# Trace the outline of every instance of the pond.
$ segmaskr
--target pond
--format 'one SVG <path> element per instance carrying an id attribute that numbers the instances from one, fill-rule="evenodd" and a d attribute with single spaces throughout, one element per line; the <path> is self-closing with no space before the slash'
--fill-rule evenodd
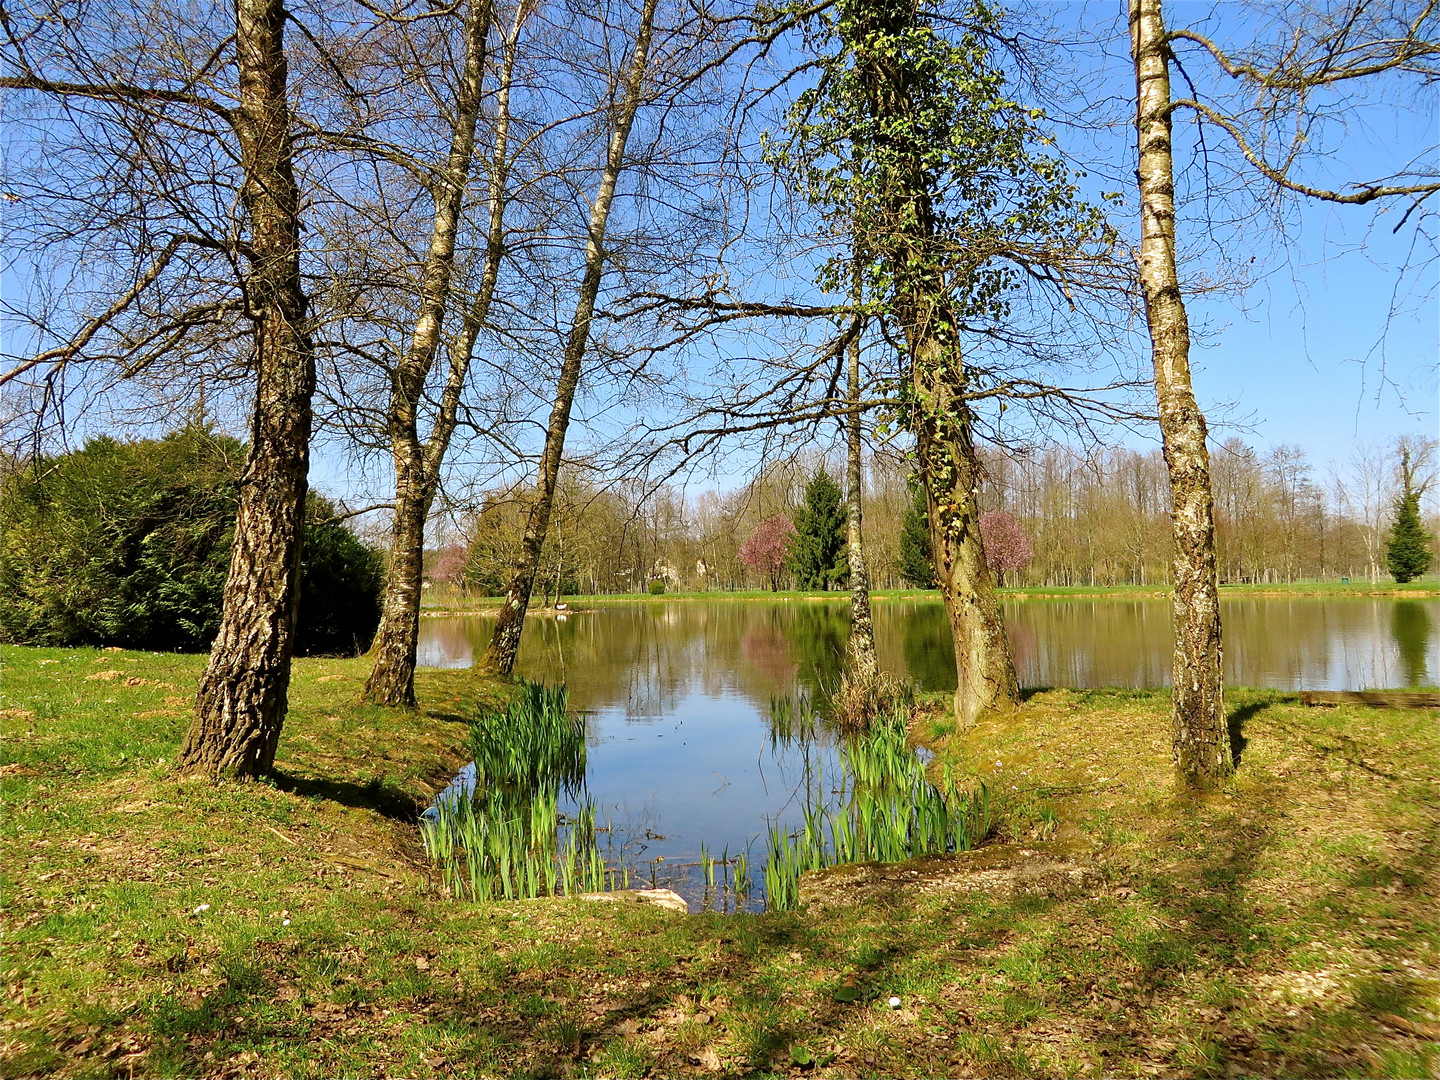
<path id="1" fill-rule="evenodd" d="M 776 739 L 771 722 L 772 702 L 834 685 L 848 630 L 848 603 L 838 600 L 622 602 L 559 615 L 539 611 L 527 619 L 516 671 L 524 677 L 569 686 L 570 708 L 587 714 L 587 788 L 614 847 L 632 871 L 632 884 L 669 885 L 696 903 L 702 842 L 712 857 L 749 851 L 752 875 L 758 878 L 770 822 L 799 822 L 806 790 L 839 774 L 835 742 L 822 727 L 814 739 Z M 1440 674 L 1440 600 L 1352 598 L 1248 598 L 1223 601 L 1227 684 L 1292 690 L 1433 685 Z M 1005 610 L 1022 687 L 1165 686 L 1172 650 L 1167 599 L 1096 599 L 1006 601 Z M 882 600 L 874 604 L 877 646 L 881 668 L 912 678 L 921 690 L 953 690 L 956 676 L 944 610 L 938 601 Z M 494 620 L 474 617 L 425 619 L 421 628 L 421 665 L 467 667 L 484 652 Z"/>

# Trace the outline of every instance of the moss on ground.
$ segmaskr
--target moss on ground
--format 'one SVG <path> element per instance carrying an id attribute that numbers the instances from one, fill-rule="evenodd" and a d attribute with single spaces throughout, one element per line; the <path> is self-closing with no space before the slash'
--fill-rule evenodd
<path id="1" fill-rule="evenodd" d="M 1175 798 L 1169 768 L 1167 695 L 1143 691 L 1045 692 L 961 738 L 932 714 L 920 733 L 992 790 L 1000 839 L 1062 839 L 1103 869 L 1104 887 L 1070 899 L 921 896 L 811 914 L 677 917 L 638 907 L 555 900 L 474 905 L 448 901 L 419 854 L 411 815 L 456 766 L 476 699 L 504 691 L 465 672 L 422 672 L 418 711 L 392 711 L 357 705 L 364 660 L 299 660 L 275 783 L 218 785 L 175 777 L 168 768 L 183 735 L 203 657 L 5 648 L 1 753 L 4 1018 L 0 1073 L 9 1076 L 935 1076 L 1430 1076 L 1436 1074 L 1440 758 L 1434 712 L 1302 708 L 1292 695 L 1234 691 L 1229 702 L 1241 770 L 1223 792 L 1201 801 Z"/>

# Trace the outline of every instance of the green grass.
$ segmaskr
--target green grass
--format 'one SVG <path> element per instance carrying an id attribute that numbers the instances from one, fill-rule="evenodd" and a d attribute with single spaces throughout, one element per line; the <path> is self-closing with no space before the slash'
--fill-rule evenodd
<path id="1" fill-rule="evenodd" d="M 300 660 L 274 782 L 240 785 L 180 779 L 170 773 L 203 657 L 4 648 L 0 704 L 0 918 L 5 938 L 0 1074 L 8 1076 L 786 1076 L 1435 1076 L 1440 818 L 1434 712 L 1303 708 L 1287 694 L 1232 691 L 1229 704 L 1246 741 L 1237 778 L 1212 799 L 1175 799 L 1171 789 L 1165 693 L 1037 693 L 1016 713 L 942 740 L 939 760 L 989 788 L 997 841 L 1058 844 L 1101 871 L 1104 884 L 1083 895 L 1010 899 L 957 890 L 919 890 L 825 911 L 677 917 L 641 907 L 557 899 L 479 903 L 451 900 L 421 848 L 412 813 L 461 764 L 476 703 L 510 693 L 464 672 L 421 672 L 417 711 L 389 711 L 355 704 L 367 669 L 364 660 Z"/>
<path id="2" fill-rule="evenodd" d="M 1336 580 L 1262 584 L 1221 584 L 1221 596 L 1360 596 L 1371 595 L 1425 597 L 1440 596 L 1440 584 L 1432 574 L 1422 579 L 1401 585 L 1387 579 L 1375 584 L 1354 579 L 1346 584 Z M 620 604 L 684 601 L 823 601 L 848 602 L 848 591 L 755 590 L 676 592 L 653 595 L 648 592 L 574 595 L 562 598 L 572 610 Z M 1168 586 L 1162 583 L 1149 585 L 1033 586 L 998 589 L 1001 599 L 1053 599 L 1095 597 L 1163 598 L 1170 595 Z M 464 596 L 454 590 L 441 588 L 428 591 L 423 602 L 426 610 L 449 612 L 497 610 L 503 597 Z M 874 600 L 941 600 L 938 590 L 904 589 L 873 589 L 871 595 Z M 532 603 L 532 611 L 541 609 Z"/>

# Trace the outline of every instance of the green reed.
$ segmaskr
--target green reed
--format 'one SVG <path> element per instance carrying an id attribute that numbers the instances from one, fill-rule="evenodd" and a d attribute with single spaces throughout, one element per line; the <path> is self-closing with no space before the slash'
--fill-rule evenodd
<path id="1" fill-rule="evenodd" d="M 798 905 L 799 878 L 806 872 L 853 861 L 894 861 L 972 848 L 989 828 L 988 792 L 982 783 L 974 793 L 960 791 L 947 765 L 938 783 L 929 780 L 924 764 L 905 739 L 906 710 L 897 709 L 886 717 L 876 719 L 867 732 L 846 742 L 840 754 L 844 772 L 838 805 L 827 805 L 815 797 L 807 799 L 801 828 L 788 829 L 775 822 L 769 829 L 765 874 L 767 907 L 786 911 Z"/>
<path id="2" fill-rule="evenodd" d="M 553 687 L 521 679 L 519 692 L 510 699 L 503 711 L 487 711 L 471 722 L 469 742 L 475 764 L 477 790 L 504 787 L 527 790 L 543 783 L 556 783 L 573 795 L 583 786 L 586 764 L 585 717 L 568 715 L 568 690 L 564 685 Z"/>
<path id="3" fill-rule="evenodd" d="M 470 745 L 475 757 L 476 787 L 471 799 L 442 798 L 421 828 L 427 852 L 440 864 L 446 884 L 453 894 L 474 899 L 513 899 L 601 890 L 617 876 L 607 866 L 597 838 L 593 803 L 583 800 L 574 816 L 566 820 L 559 811 L 562 796 L 578 796 L 583 789 L 585 765 L 585 727 L 583 717 L 568 717 L 566 688 L 523 682 L 520 691 L 502 712 L 485 712 L 471 724 Z"/>

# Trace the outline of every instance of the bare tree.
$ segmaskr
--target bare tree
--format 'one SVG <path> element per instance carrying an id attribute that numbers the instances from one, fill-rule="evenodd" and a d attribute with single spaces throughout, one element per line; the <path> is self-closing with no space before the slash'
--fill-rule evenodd
<path id="1" fill-rule="evenodd" d="M 590 210 L 582 283 L 578 293 L 563 356 L 536 481 L 537 495 L 532 505 L 515 571 L 508 588 L 484 662 L 486 669 L 507 674 L 513 669 L 525 616 L 549 522 L 567 432 L 606 261 L 605 234 L 625 158 L 627 142 L 643 98 L 644 82 L 654 28 L 657 0 L 644 0 L 635 34 L 633 51 L 617 87 L 619 99 L 611 117 L 605 165 Z"/>
<path id="2" fill-rule="evenodd" d="M 851 603 L 851 623 L 846 652 L 847 676 L 858 685 L 865 688 L 875 681 L 877 665 L 870 599 L 870 580 L 865 553 L 862 498 L 864 432 L 861 402 L 861 327 L 857 326 L 847 346 L 847 404 L 851 407 L 845 418 L 846 440 L 846 475 L 847 556 L 850 579 Z"/>
<path id="3" fill-rule="evenodd" d="M 1159 0 L 1130 0 L 1130 27 L 1137 88 L 1138 176 L 1142 207 L 1140 275 L 1145 298 L 1164 450 L 1170 477 L 1173 536 L 1172 573 L 1174 638 L 1172 741 L 1177 773 L 1183 785 L 1205 790 L 1223 782 L 1233 769 L 1223 696 L 1220 617 L 1206 420 L 1194 397 L 1189 359 L 1190 332 L 1177 270 L 1170 83 L 1166 37 Z"/>
<path id="4" fill-rule="evenodd" d="M 387 430 L 395 472 L 395 493 L 390 562 L 381 621 L 372 650 L 375 663 L 364 690 L 367 698 L 386 705 L 413 705 L 425 526 L 440 483 L 445 456 L 458 423 L 461 400 L 478 334 L 489 318 L 504 253 L 504 220 L 510 170 L 510 98 L 522 28 L 534 4 L 519 4 L 501 44 L 487 191 L 488 211 L 478 286 L 462 316 L 462 325 L 450 342 L 448 371 L 428 437 L 422 440 L 419 429 L 421 403 L 442 338 L 447 306 L 451 304 L 457 237 L 464 224 L 462 214 L 482 104 L 482 94 L 493 9 L 492 0 L 472 0 L 462 24 L 465 63 L 453 113 L 449 154 L 435 181 L 433 229 L 420 280 L 420 305 L 410 346 L 392 372 Z"/>
<path id="5" fill-rule="evenodd" d="M 248 779 L 271 769 L 286 709 L 308 468 L 315 363 L 307 296 L 301 280 L 301 226 L 284 31 L 289 16 L 280 0 L 237 0 L 232 34 L 215 33 L 203 60 L 169 67 L 171 43 L 142 22 L 125 23 L 126 37 L 139 46 L 137 54 L 125 54 L 126 38 L 104 41 L 104 26 L 88 24 L 78 8 L 74 22 L 24 27 L 7 18 L 6 64 L 16 73 L 2 78 L 0 86 L 96 107 L 143 147 L 167 127 L 224 144 L 219 157 L 232 152 L 238 168 L 241 217 L 233 231 L 209 235 L 207 221 L 192 232 L 169 234 L 150 263 L 134 265 L 132 286 L 114 303 L 83 323 L 57 351 L 42 352 L 12 368 L 7 377 L 80 356 L 154 287 L 183 247 L 207 248 L 232 261 L 241 299 L 239 310 L 252 326 L 250 365 L 255 388 L 249 452 L 242 481 L 231 567 L 225 588 L 221 624 L 197 697 L 195 717 L 178 759 L 180 770 Z M 154 158 L 126 158 L 124 146 L 105 148 L 101 159 L 143 167 Z M 123 341 L 125 353 L 142 363 L 155 338 Z M 219 71 L 233 65 L 233 104 L 225 103 Z M 190 45 L 218 27 L 187 27 Z M 162 189 L 170 183 L 163 171 L 151 178 Z M 192 118 L 202 121 L 193 131 L 184 131 Z"/>
<path id="6" fill-rule="evenodd" d="M 1160 0 L 1130 0 L 1130 35 L 1135 68 L 1142 228 L 1140 270 L 1152 345 L 1156 391 L 1172 495 L 1175 642 L 1173 741 L 1177 769 L 1182 785 L 1203 790 L 1220 784 L 1232 769 L 1224 707 L 1213 509 L 1205 419 L 1194 398 L 1189 365 L 1190 333 L 1177 269 L 1172 120 L 1177 111 L 1190 110 L 1201 123 L 1219 127 L 1238 150 L 1245 167 L 1280 192 L 1339 203 L 1364 204 L 1383 199 L 1410 199 L 1408 217 L 1440 188 L 1432 171 L 1407 167 L 1391 177 L 1359 180 L 1344 190 L 1301 178 L 1299 165 L 1320 124 L 1346 115 L 1347 103 L 1334 97 L 1322 105 L 1321 97 L 1337 88 L 1391 74 L 1407 74 L 1431 82 L 1437 73 L 1437 10 L 1433 0 L 1410 4 L 1376 0 L 1352 0 L 1329 6 L 1288 6 L 1279 14 L 1279 34 L 1235 55 L 1208 36 L 1192 30 L 1166 30 Z M 1176 48 L 1189 43 L 1218 65 L 1226 78 L 1210 81 L 1239 89 L 1226 103 L 1201 99 L 1194 76 L 1180 64 Z M 1171 66 L 1179 66 L 1193 92 L 1189 98 L 1171 94 Z"/>

